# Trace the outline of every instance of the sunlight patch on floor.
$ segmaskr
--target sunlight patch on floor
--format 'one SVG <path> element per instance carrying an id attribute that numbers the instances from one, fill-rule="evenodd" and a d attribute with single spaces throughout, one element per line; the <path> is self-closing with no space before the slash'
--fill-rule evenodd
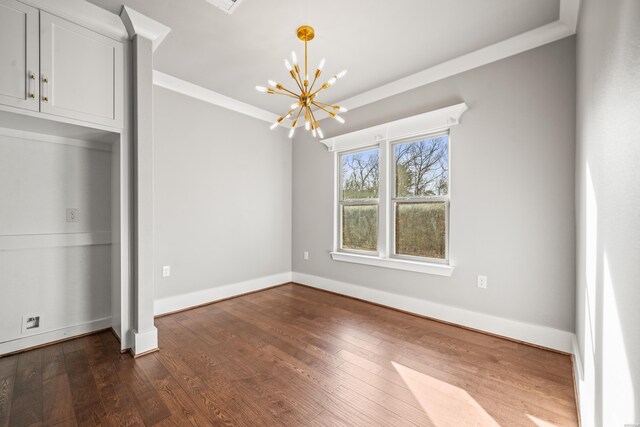
<path id="1" fill-rule="evenodd" d="M 436 427 L 440 427 L 456 425 L 495 426 L 500 426 L 476 400 L 471 397 L 465 390 L 392 361 L 392 364 L 425 412 Z"/>
<path id="2" fill-rule="evenodd" d="M 538 427 L 557 427 L 557 425 L 540 419 L 532 415 L 527 414 L 527 417 Z"/>

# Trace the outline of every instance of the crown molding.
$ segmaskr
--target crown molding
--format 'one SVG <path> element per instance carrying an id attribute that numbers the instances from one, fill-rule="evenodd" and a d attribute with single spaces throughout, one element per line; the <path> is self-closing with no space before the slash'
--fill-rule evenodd
<path id="1" fill-rule="evenodd" d="M 219 93 L 169 75 L 156 70 L 153 70 L 153 84 L 158 86 L 223 108 L 253 117 L 257 119 L 272 123 L 279 119 L 277 115 L 252 105 L 242 102 Z"/>
<path id="2" fill-rule="evenodd" d="M 559 22 L 567 26 L 571 32 L 571 34 L 576 34 L 578 22 L 581 0 L 560 0 Z"/>
<path id="3" fill-rule="evenodd" d="M 146 16 L 127 6 L 123 6 L 120 17 L 130 37 L 132 38 L 137 35 L 141 36 L 152 41 L 152 50 L 155 51 L 172 29 Z"/>
<path id="4" fill-rule="evenodd" d="M 574 34 L 565 24 L 557 21 L 484 48 L 442 63 L 422 71 L 338 102 L 336 103 L 352 110 L 381 100 L 464 72 L 526 51 L 561 39 Z"/>
<path id="5" fill-rule="evenodd" d="M 352 110 L 378 101 L 470 70 L 559 40 L 574 35 L 576 31 L 581 0 L 560 0 L 559 19 L 553 22 L 434 66 L 424 70 L 336 103 Z M 154 70 L 154 84 L 179 93 L 271 123 L 277 121 L 278 115 L 252 105 L 163 73 Z M 290 127 L 290 121 L 286 120 L 280 126 Z M 329 117 L 323 117 L 318 121 L 323 121 Z"/>
<path id="6" fill-rule="evenodd" d="M 530 50 L 575 34 L 577 25 L 580 4 L 580 0 L 561 0 L 558 20 L 518 35 L 439 64 L 424 70 L 336 103 L 352 109 L 358 108 L 372 103 L 464 72 Z"/>
<path id="7" fill-rule="evenodd" d="M 118 16 L 87 1 L 81 0 L 20 0 L 21 2 L 70 21 L 93 30 L 110 38 L 122 41 L 130 39 L 127 31 L 121 20 Z"/>

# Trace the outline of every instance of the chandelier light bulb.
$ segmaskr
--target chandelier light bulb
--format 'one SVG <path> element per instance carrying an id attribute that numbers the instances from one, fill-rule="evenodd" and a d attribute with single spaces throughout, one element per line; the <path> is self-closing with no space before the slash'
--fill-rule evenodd
<path id="1" fill-rule="evenodd" d="M 291 109 L 297 109 L 300 105 L 300 103 L 299 102 L 295 102 L 297 103 L 293 103 L 291 106 Z"/>
<path id="2" fill-rule="evenodd" d="M 339 73 L 338 73 L 336 77 L 338 78 L 342 78 L 343 77 L 347 74 L 347 70 L 345 70 L 347 69 L 343 70 Z"/>
<path id="3" fill-rule="evenodd" d="M 345 122 L 345 120 L 341 117 L 337 115 L 334 116 L 335 120 L 336 120 L 342 124 L 346 123 Z"/>
<path id="4" fill-rule="evenodd" d="M 277 121 L 275 122 L 270 126 L 270 130 L 274 130 L 277 126 L 278 128 L 279 122 Z"/>
<path id="5" fill-rule="evenodd" d="M 285 66 L 286 67 L 288 71 L 292 71 L 293 69 L 293 68 L 287 59 L 284 60 Z"/>
<path id="6" fill-rule="evenodd" d="M 340 106 L 337 108 L 339 112 L 348 112 L 348 109 L 344 107 Z"/>
<path id="7" fill-rule="evenodd" d="M 273 87 L 275 88 L 277 86 L 277 82 L 276 82 L 273 80 L 268 80 L 268 84 Z"/>
<path id="8" fill-rule="evenodd" d="M 329 86 L 333 85 L 337 80 L 337 77 L 333 77 L 327 82 Z"/>
<path id="9" fill-rule="evenodd" d="M 291 55 L 293 64 L 296 65 L 298 63 L 297 56 L 295 52 L 296 51 L 292 51 Z"/>
<path id="10" fill-rule="evenodd" d="M 312 132 L 313 137 L 316 137 L 316 129 L 313 129 Z"/>
<path id="11" fill-rule="evenodd" d="M 311 128 L 311 126 L 310 121 L 307 120 L 305 123 L 305 128 L 308 132 Z"/>
<path id="12" fill-rule="evenodd" d="M 322 70 L 324 68 L 326 60 L 324 59 L 326 58 L 323 58 L 320 63 L 318 67 L 318 70 Z"/>
<path id="13" fill-rule="evenodd" d="M 292 127 L 288 135 L 288 138 L 293 138 L 295 131 L 295 127 Z"/>
<path id="14" fill-rule="evenodd" d="M 320 138 L 324 138 L 323 132 L 322 132 L 321 128 L 318 127 L 317 130 L 318 135 Z"/>
<path id="15" fill-rule="evenodd" d="M 262 86 L 256 86 L 256 90 L 260 92 L 266 93 L 267 92 L 267 88 Z"/>

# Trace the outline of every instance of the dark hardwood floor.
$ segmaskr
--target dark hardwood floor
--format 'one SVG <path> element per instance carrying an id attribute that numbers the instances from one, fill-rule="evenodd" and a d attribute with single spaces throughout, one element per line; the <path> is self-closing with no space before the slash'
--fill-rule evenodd
<path id="1" fill-rule="evenodd" d="M 161 351 L 135 359 L 118 351 L 117 341 L 108 331 L 0 359 L 0 427 L 45 425 L 246 426 L 411 426 L 576 426 L 577 422 L 570 357 L 297 285 L 287 285 L 156 319 Z"/>

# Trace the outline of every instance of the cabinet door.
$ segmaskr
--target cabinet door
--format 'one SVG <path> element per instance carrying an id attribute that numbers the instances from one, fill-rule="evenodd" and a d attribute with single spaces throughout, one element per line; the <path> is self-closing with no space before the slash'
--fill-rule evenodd
<path id="1" fill-rule="evenodd" d="M 65 20 L 41 11 L 40 18 L 41 112 L 47 113 L 119 128 L 122 127 L 123 101 L 123 47 L 121 43 Z"/>
<path id="2" fill-rule="evenodd" d="M 39 72 L 39 45 L 38 10 L 13 0 L 0 0 L 0 104 L 38 111 L 39 105 L 38 78 Z"/>

